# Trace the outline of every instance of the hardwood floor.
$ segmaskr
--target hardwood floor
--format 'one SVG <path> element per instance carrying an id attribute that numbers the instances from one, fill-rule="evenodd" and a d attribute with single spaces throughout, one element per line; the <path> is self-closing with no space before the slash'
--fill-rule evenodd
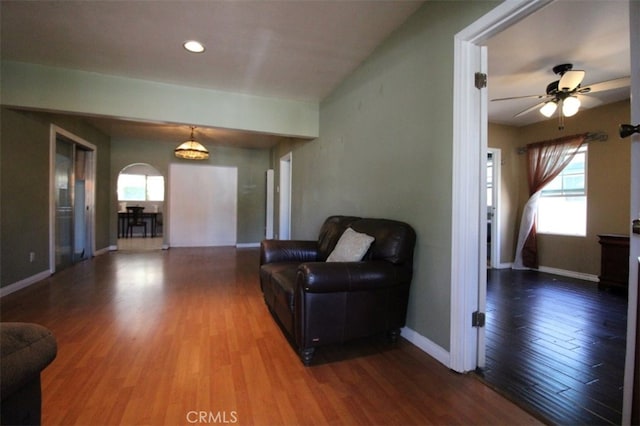
<path id="1" fill-rule="evenodd" d="M 487 367 L 481 374 L 487 382 L 515 400 L 539 412 L 551 423 L 565 425 L 597 425 L 621 423 L 626 332 L 627 302 L 623 295 L 597 290 L 597 284 L 533 271 L 488 270 L 486 337 Z"/>
<path id="2" fill-rule="evenodd" d="M 112 425 L 225 423 L 254 425 L 373 424 L 447 424 L 540 424 L 537 420 L 473 376 L 453 373 L 402 338 L 397 346 L 387 346 L 382 339 L 368 339 L 348 345 L 318 349 L 314 366 L 304 367 L 265 308 L 258 282 L 258 251 L 254 249 L 214 248 L 175 248 L 167 251 L 115 252 L 87 260 L 34 285 L 0 299 L 1 320 L 35 322 L 52 329 L 58 340 L 58 357 L 42 374 L 44 424 Z"/>

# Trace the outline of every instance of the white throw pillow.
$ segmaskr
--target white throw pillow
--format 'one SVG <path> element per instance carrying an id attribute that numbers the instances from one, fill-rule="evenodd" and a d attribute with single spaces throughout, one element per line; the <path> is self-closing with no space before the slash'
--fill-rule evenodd
<path id="1" fill-rule="evenodd" d="M 350 262 L 362 260 L 367 251 L 375 238 L 364 233 L 355 232 L 352 228 L 348 228 L 341 236 L 334 249 L 327 259 L 326 262 Z"/>

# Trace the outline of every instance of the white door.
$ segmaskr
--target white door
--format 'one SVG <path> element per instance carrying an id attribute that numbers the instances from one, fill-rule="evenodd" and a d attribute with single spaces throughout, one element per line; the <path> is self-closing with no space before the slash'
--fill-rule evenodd
<path id="1" fill-rule="evenodd" d="M 286 240 L 290 239 L 291 215 L 291 181 L 292 159 L 292 153 L 288 153 L 280 159 L 280 171 L 279 194 L 279 232 L 278 239 L 282 240 Z"/>
<path id="2" fill-rule="evenodd" d="M 266 213 L 265 236 L 266 239 L 272 239 L 274 235 L 274 169 L 269 169 L 266 173 Z"/>
<path id="3" fill-rule="evenodd" d="M 630 424 L 632 403 L 638 404 L 640 389 L 638 383 L 633 384 L 634 374 L 634 360 L 637 367 L 638 363 L 635 359 L 637 341 L 640 337 L 636 333 L 636 328 L 639 298 L 638 291 L 638 260 L 640 256 L 640 235 L 631 233 L 630 240 L 630 267 L 629 282 L 626 350 L 624 382 L 623 407 L 623 419 L 622 424 Z M 640 26 L 636 23 L 640 22 L 640 2 L 636 1 L 629 2 L 630 15 L 631 95 L 631 115 L 630 120 L 633 125 L 640 125 Z M 631 138 L 631 183 L 630 220 L 637 219 L 640 214 L 640 134 L 633 134 Z M 634 396 L 634 386 L 636 394 Z"/>
<path id="4" fill-rule="evenodd" d="M 202 165 L 180 164 L 171 164 L 169 172 L 169 245 L 175 247 L 199 247 L 236 245 L 237 216 L 237 169 L 233 167 L 222 167 Z"/>

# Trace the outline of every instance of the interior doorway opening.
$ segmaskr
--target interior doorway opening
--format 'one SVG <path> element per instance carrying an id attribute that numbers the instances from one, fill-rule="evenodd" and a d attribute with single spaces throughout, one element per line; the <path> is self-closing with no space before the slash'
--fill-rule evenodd
<path id="1" fill-rule="evenodd" d="M 481 111 L 485 105 L 475 103 L 477 95 L 464 79 L 476 72 L 486 73 L 486 66 L 479 66 L 480 47 L 487 39 L 551 2 L 550 0 L 526 0 L 522 2 L 505 2 L 464 30 L 456 35 L 456 58 L 454 84 L 454 150 L 464 147 L 464 154 L 454 162 L 454 192 L 470 197 L 464 190 L 464 185 L 474 174 L 473 164 L 465 163 L 473 160 L 484 169 L 486 158 L 478 154 L 475 145 L 479 138 L 480 154 L 486 147 L 486 134 L 482 128 L 486 123 L 486 112 Z M 467 371 L 480 364 L 480 352 L 484 345 L 484 337 L 480 329 L 474 330 L 467 325 L 469 314 L 482 307 L 476 296 L 483 291 L 477 288 L 477 282 L 482 288 L 482 279 L 465 274 L 452 273 L 452 307 L 452 317 L 450 366 L 457 371 Z M 454 214 L 457 218 L 453 236 L 454 245 L 461 248 L 454 250 L 452 263 L 457 265 L 461 262 L 468 266 L 467 270 L 475 270 L 476 262 L 484 264 L 486 256 L 483 251 L 486 247 L 485 240 L 475 238 L 480 232 L 474 229 L 478 225 L 485 227 L 485 218 L 479 221 L 469 209 L 454 194 Z M 633 378 L 632 360 L 634 348 L 632 343 L 637 337 L 629 327 L 627 353 L 622 424 L 629 424 L 633 386 L 627 386 Z M 637 305 L 637 289 L 635 285 L 638 272 L 637 263 L 631 266 L 629 300 Z M 628 322 L 634 325 L 637 316 L 630 304 Z M 630 2 L 631 16 L 637 18 L 639 9 L 634 2 Z M 486 207 L 484 202 L 477 204 L 477 212 L 483 213 Z M 632 259 L 637 258 L 638 250 L 632 244 Z M 633 52 L 633 40 L 637 40 L 632 26 L 631 35 Z M 471 190 L 474 202 L 481 199 Z M 632 191 L 632 203 L 638 199 Z M 470 251 L 475 246 L 475 250 L 476 258 Z M 483 265 L 480 275 L 487 272 Z M 632 103 L 632 110 L 637 107 L 637 103 Z M 632 91 L 636 89 L 632 81 Z"/>
<path id="2" fill-rule="evenodd" d="M 487 167 L 486 176 L 487 194 L 486 198 L 487 210 L 487 268 L 500 268 L 501 259 L 500 212 L 500 187 L 501 177 L 500 173 L 501 159 L 501 150 L 496 148 L 488 148 L 487 153 Z"/>

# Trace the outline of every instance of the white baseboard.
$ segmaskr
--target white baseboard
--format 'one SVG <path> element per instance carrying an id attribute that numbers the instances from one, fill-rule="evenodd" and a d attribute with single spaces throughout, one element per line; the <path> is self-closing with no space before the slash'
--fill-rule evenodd
<path id="1" fill-rule="evenodd" d="M 441 347 L 415 331 L 407 327 L 401 328 L 401 336 L 444 365 L 448 368 L 450 368 L 450 353 Z"/>
<path id="2" fill-rule="evenodd" d="M 25 288 L 37 282 L 49 277 L 52 273 L 48 270 L 39 273 L 4 287 L 0 288 L 0 297 L 3 297 L 7 295 L 17 291 Z"/>
<path id="3" fill-rule="evenodd" d="M 260 243 L 259 242 L 256 242 L 252 243 L 237 243 L 236 246 L 238 248 L 251 248 L 260 247 Z"/>
<path id="4" fill-rule="evenodd" d="M 579 279 L 598 283 L 600 278 L 596 275 L 583 273 L 572 271 L 543 266 L 539 266 L 538 271 L 547 273 L 557 275 Z"/>
<path id="5" fill-rule="evenodd" d="M 108 246 L 101 249 L 96 250 L 94 256 L 98 256 L 110 252 L 108 251 L 112 251 L 117 250 L 117 246 Z"/>

